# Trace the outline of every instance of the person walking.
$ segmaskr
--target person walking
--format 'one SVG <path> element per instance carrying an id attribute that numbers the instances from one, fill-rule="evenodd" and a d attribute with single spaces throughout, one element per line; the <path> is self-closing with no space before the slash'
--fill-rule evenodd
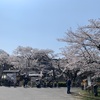
<path id="1" fill-rule="evenodd" d="M 81 85 L 81 89 L 84 90 L 84 83 L 82 79 Z"/>
<path id="2" fill-rule="evenodd" d="M 68 78 L 67 83 L 67 94 L 68 94 L 72 93 L 70 91 L 71 84 L 71 80 L 72 79 Z"/>
<path id="3" fill-rule="evenodd" d="M 29 79 L 29 78 L 27 74 L 24 76 L 24 82 L 23 86 L 26 87 L 27 87 L 27 86 Z"/>
<path id="4" fill-rule="evenodd" d="M 87 84 L 87 80 L 85 78 L 83 81 L 84 86 L 84 90 L 86 90 Z"/>

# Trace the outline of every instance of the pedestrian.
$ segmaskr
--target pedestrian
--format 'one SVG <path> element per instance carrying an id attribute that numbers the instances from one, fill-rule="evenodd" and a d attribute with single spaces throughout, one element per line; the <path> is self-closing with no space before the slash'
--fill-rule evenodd
<path id="1" fill-rule="evenodd" d="M 16 77 L 16 85 L 19 86 L 20 84 L 20 76 L 18 74 Z"/>
<path id="2" fill-rule="evenodd" d="M 70 91 L 71 83 L 71 79 L 69 77 L 67 80 L 67 94 L 68 94 L 72 93 Z"/>
<path id="3" fill-rule="evenodd" d="M 87 84 L 87 80 L 85 78 L 83 81 L 84 86 L 84 90 L 86 90 Z"/>
<path id="4" fill-rule="evenodd" d="M 39 88 L 41 87 L 41 84 L 39 79 L 36 79 L 36 87 Z"/>
<path id="5" fill-rule="evenodd" d="M 24 85 L 23 83 L 24 87 L 28 87 L 27 86 L 29 79 L 27 73 L 24 77 Z"/>
<path id="6" fill-rule="evenodd" d="M 98 96 L 98 86 L 96 82 L 93 87 L 94 95 L 94 96 Z"/>
<path id="7" fill-rule="evenodd" d="M 81 89 L 84 90 L 84 83 L 82 79 L 81 85 Z"/>

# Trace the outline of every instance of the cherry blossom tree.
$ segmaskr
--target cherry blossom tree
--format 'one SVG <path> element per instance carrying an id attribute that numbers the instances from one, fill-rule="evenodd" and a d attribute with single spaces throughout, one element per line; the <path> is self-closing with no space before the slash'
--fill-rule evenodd
<path id="1" fill-rule="evenodd" d="M 11 69 L 9 68 L 13 67 L 10 62 L 10 58 L 8 57 L 10 57 L 8 53 L 3 50 L 0 49 L 0 78 L 3 71 L 4 70 Z"/>
<path id="2" fill-rule="evenodd" d="M 64 72 L 67 67 L 70 67 L 68 68 L 73 69 L 79 67 L 80 69 L 80 70 L 89 68 L 88 69 L 90 70 L 92 66 L 92 71 L 95 67 L 95 69 L 99 66 L 100 68 L 100 19 L 96 20 L 89 20 L 90 24 L 85 26 L 80 27 L 80 25 L 75 32 L 70 29 L 65 33 L 65 37 L 57 40 L 60 40 L 58 41 L 66 42 L 66 47 L 64 48 L 62 48 L 62 55 L 64 55 L 67 60 L 68 58 L 68 63 L 65 67 L 64 71 L 62 72 Z"/>
<path id="3" fill-rule="evenodd" d="M 34 49 L 30 47 L 24 47 L 21 46 L 17 47 L 17 49 L 15 49 L 13 56 L 14 54 L 13 59 L 14 60 L 13 63 L 15 63 L 15 66 L 20 67 L 24 69 L 25 69 L 29 70 L 27 69 L 33 70 L 31 69 L 35 70 L 39 70 L 38 71 L 42 70 L 42 66 L 44 68 L 43 66 L 48 67 L 46 66 L 50 65 L 50 62 L 53 57 L 54 57 L 53 52 L 53 51 L 48 49 L 44 50 L 43 49 L 39 50 L 40 49 Z"/>

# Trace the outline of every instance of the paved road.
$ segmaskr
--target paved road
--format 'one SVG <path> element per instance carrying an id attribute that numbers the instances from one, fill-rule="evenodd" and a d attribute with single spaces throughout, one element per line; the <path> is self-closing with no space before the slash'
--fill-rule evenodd
<path id="1" fill-rule="evenodd" d="M 75 96 L 74 96 L 71 94 L 66 94 L 66 88 L 30 88 L 16 87 L 18 88 L 10 87 L 11 88 L 7 87 L 0 87 L 0 100 L 81 100 Z M 78 90 L 74 88 L 73 87 L 71 91 L 74 92 L 78 92 Z"/>

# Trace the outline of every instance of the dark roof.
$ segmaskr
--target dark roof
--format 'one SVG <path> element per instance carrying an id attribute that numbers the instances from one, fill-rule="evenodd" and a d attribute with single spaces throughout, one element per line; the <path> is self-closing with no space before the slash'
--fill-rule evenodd
<path id="1" fill-rule="evenodd" d="M 18 70 L 4 70 L 3 73 L 18 73 L 20 71 Z"/>

